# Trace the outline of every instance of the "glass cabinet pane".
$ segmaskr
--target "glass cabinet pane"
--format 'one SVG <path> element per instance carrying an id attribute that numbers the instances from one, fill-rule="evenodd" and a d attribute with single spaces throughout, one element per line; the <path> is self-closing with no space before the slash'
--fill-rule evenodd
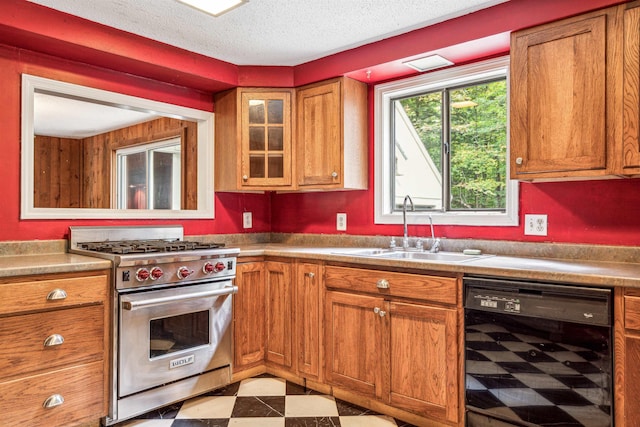
<path id="1" fill-rule="evenodd" d="M 271 151 L 282 151 L 284 146 L 283 137 L 283 127 L 270 127 L 268 130 L 268 149 Z"/>
<path id="2" fill-rule="evenodd" d="M 260 127 L 250 126 L 249 129 L 249 150 L 253 151 L 260 150 L 265 150 L 265 127 Z"/>
<path id="3" fill-rule="evenodd" d="M 274 155 L 272 154 L 268 156 L 268 178 L 282 178 L 284 175 L 284 162 L 282 154 Z"/>
<path id="4" fill-rule="evenodd" d="M 251 178 L 265 178 L 265 160 L 263 155 L 249 155 L 249 174 Z"/>
<path id="5" fill-rule="evenodd" d="M 265 100 L 249 100 L 249 124 L 265 124 Z"/>
<path id="6" fill-rule="evenodd" d="M 283 124 L 284 114 L 284 104 L 282 100 L 268 100 L 268 124 Z"/>

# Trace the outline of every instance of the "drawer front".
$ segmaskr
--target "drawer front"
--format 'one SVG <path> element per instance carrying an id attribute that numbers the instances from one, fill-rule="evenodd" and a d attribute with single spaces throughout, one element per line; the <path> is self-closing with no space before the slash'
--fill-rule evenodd
<path id="1" fill-rule="evenodd" d="M 25 312 L 104 302 L 107 298 L 108 280 L 107 275 L 96 275 L 91 276 L 55 279 L 27 282 L 0 284 L 0 315 L 4 315 Z"/>
<path id="2" fill-rule="evenodd" d="M 457 278 L 423 275 L 402 273 L 333 266 L 326 266 L 325 271 L 325 287 L 331 288 L 385 295 L 397 296 L 453 305 L 457 303 L 458 282 Z"/>
<path id="3" fill-rule="evenodd" d="M 625 328 L 630 329 L 640 330 L 640 297 L 636 296 L 625 296 L 624 298 L 625 314 L 624 312 L 625 322 Z"/>
<path id="4" fill-rule="evenodd" d="M 0 419 L 3 427 L 26 426 L 34 427 L 38 426 L 49 427 L 74 425 L 83 421 L 95 420 L 107 414 L 104 396 L 104 386 L 103 363 L 101 361 L 60 370 L 45 374 L 27 377 L 19 380 L 4 382 L 0 382 Z M 46 400 L 54 395 L 60 395 L 64 401 L 59 405 L 47 408 L 43 406 Z"/>
<path id="5" fill-rule="evenodd" d="M 93 305 L 84 307 L 24 315 L 11 316 L 0 319 L 0 376 L 0 380 L 41 370 L 48 370 L 102 359 L 104 352 L 104 305 Z"/>

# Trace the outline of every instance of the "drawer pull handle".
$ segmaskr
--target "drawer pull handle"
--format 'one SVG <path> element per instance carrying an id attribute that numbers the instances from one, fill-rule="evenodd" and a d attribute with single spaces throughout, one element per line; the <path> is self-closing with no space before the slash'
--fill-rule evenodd
<path id="1" fill-rule="evenodd" d="M 62 289 L 55 289 L 51 291 L 50 291 L 46 298 L 46 299 L 51 301 L 56 300 L 62 300 L 67 298 L 67 292 Z"/>
<path id="2" fill-rule="evenodd" d="M 45 408 L 54 408 L 54 407 L 62 405 L 64 402 L 64 398 L 59 394 L 54 394 L 49 397 L 44 401 L 43 406 Z"/>
<path id="3" fill-rule="evenodd" d="M 379 315 L 380 317 L 384 317 L 386 315 L 386 311 L 379 309 L 381 308 L 375 307 L 374 309 L 374 313 Z"/>
<path id="4" fill-rule="evenodd" d="M 51 347 L 60 345 L 64 343 L 64 338 L 62 335 L 58 334 L 53 334 L 51 335 L 45 339 L 44 344 L 45 347 Z"/>
<path id="5" fill-rule="evenodd" d="M 307 272 L 309 273 L 305 273 L 306 276 L 310 278 L 314 278 L 315 276 L 316 275 L 312 272 Z"/>
<path id="6" fill-rule="evenodd" d="M 389 281 L 385 279 L 381 279 L 377 281 L 376 285 L 378 289 L 388 289 L 390 286 Z"/>

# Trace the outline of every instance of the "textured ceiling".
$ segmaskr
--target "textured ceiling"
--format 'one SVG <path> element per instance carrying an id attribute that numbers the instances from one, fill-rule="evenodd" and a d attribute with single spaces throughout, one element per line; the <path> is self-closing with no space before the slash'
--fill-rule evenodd
<path id="1" fill-rule="evenodd" d="M 508 0 L 253 0 L 217 18 L 195 10 L 175 0 L 29 0 L 35 3 L 201 54 L 238 65 L 273 65 L 292 66 L 423 27 L 500 3 Z"/>

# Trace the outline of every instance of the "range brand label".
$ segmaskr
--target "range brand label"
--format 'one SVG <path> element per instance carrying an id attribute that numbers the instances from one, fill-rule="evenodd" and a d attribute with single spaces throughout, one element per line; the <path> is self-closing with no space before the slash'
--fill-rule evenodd
<path id="1" fill-rule="evenodd" d="M 177 368 L 191 364 L 193 364 L 195 360 L 195 355 L 192 354 L 187 356 L 176 359 L 170 360 L 169 365 L 169 369 L 172 369 Z"/>

